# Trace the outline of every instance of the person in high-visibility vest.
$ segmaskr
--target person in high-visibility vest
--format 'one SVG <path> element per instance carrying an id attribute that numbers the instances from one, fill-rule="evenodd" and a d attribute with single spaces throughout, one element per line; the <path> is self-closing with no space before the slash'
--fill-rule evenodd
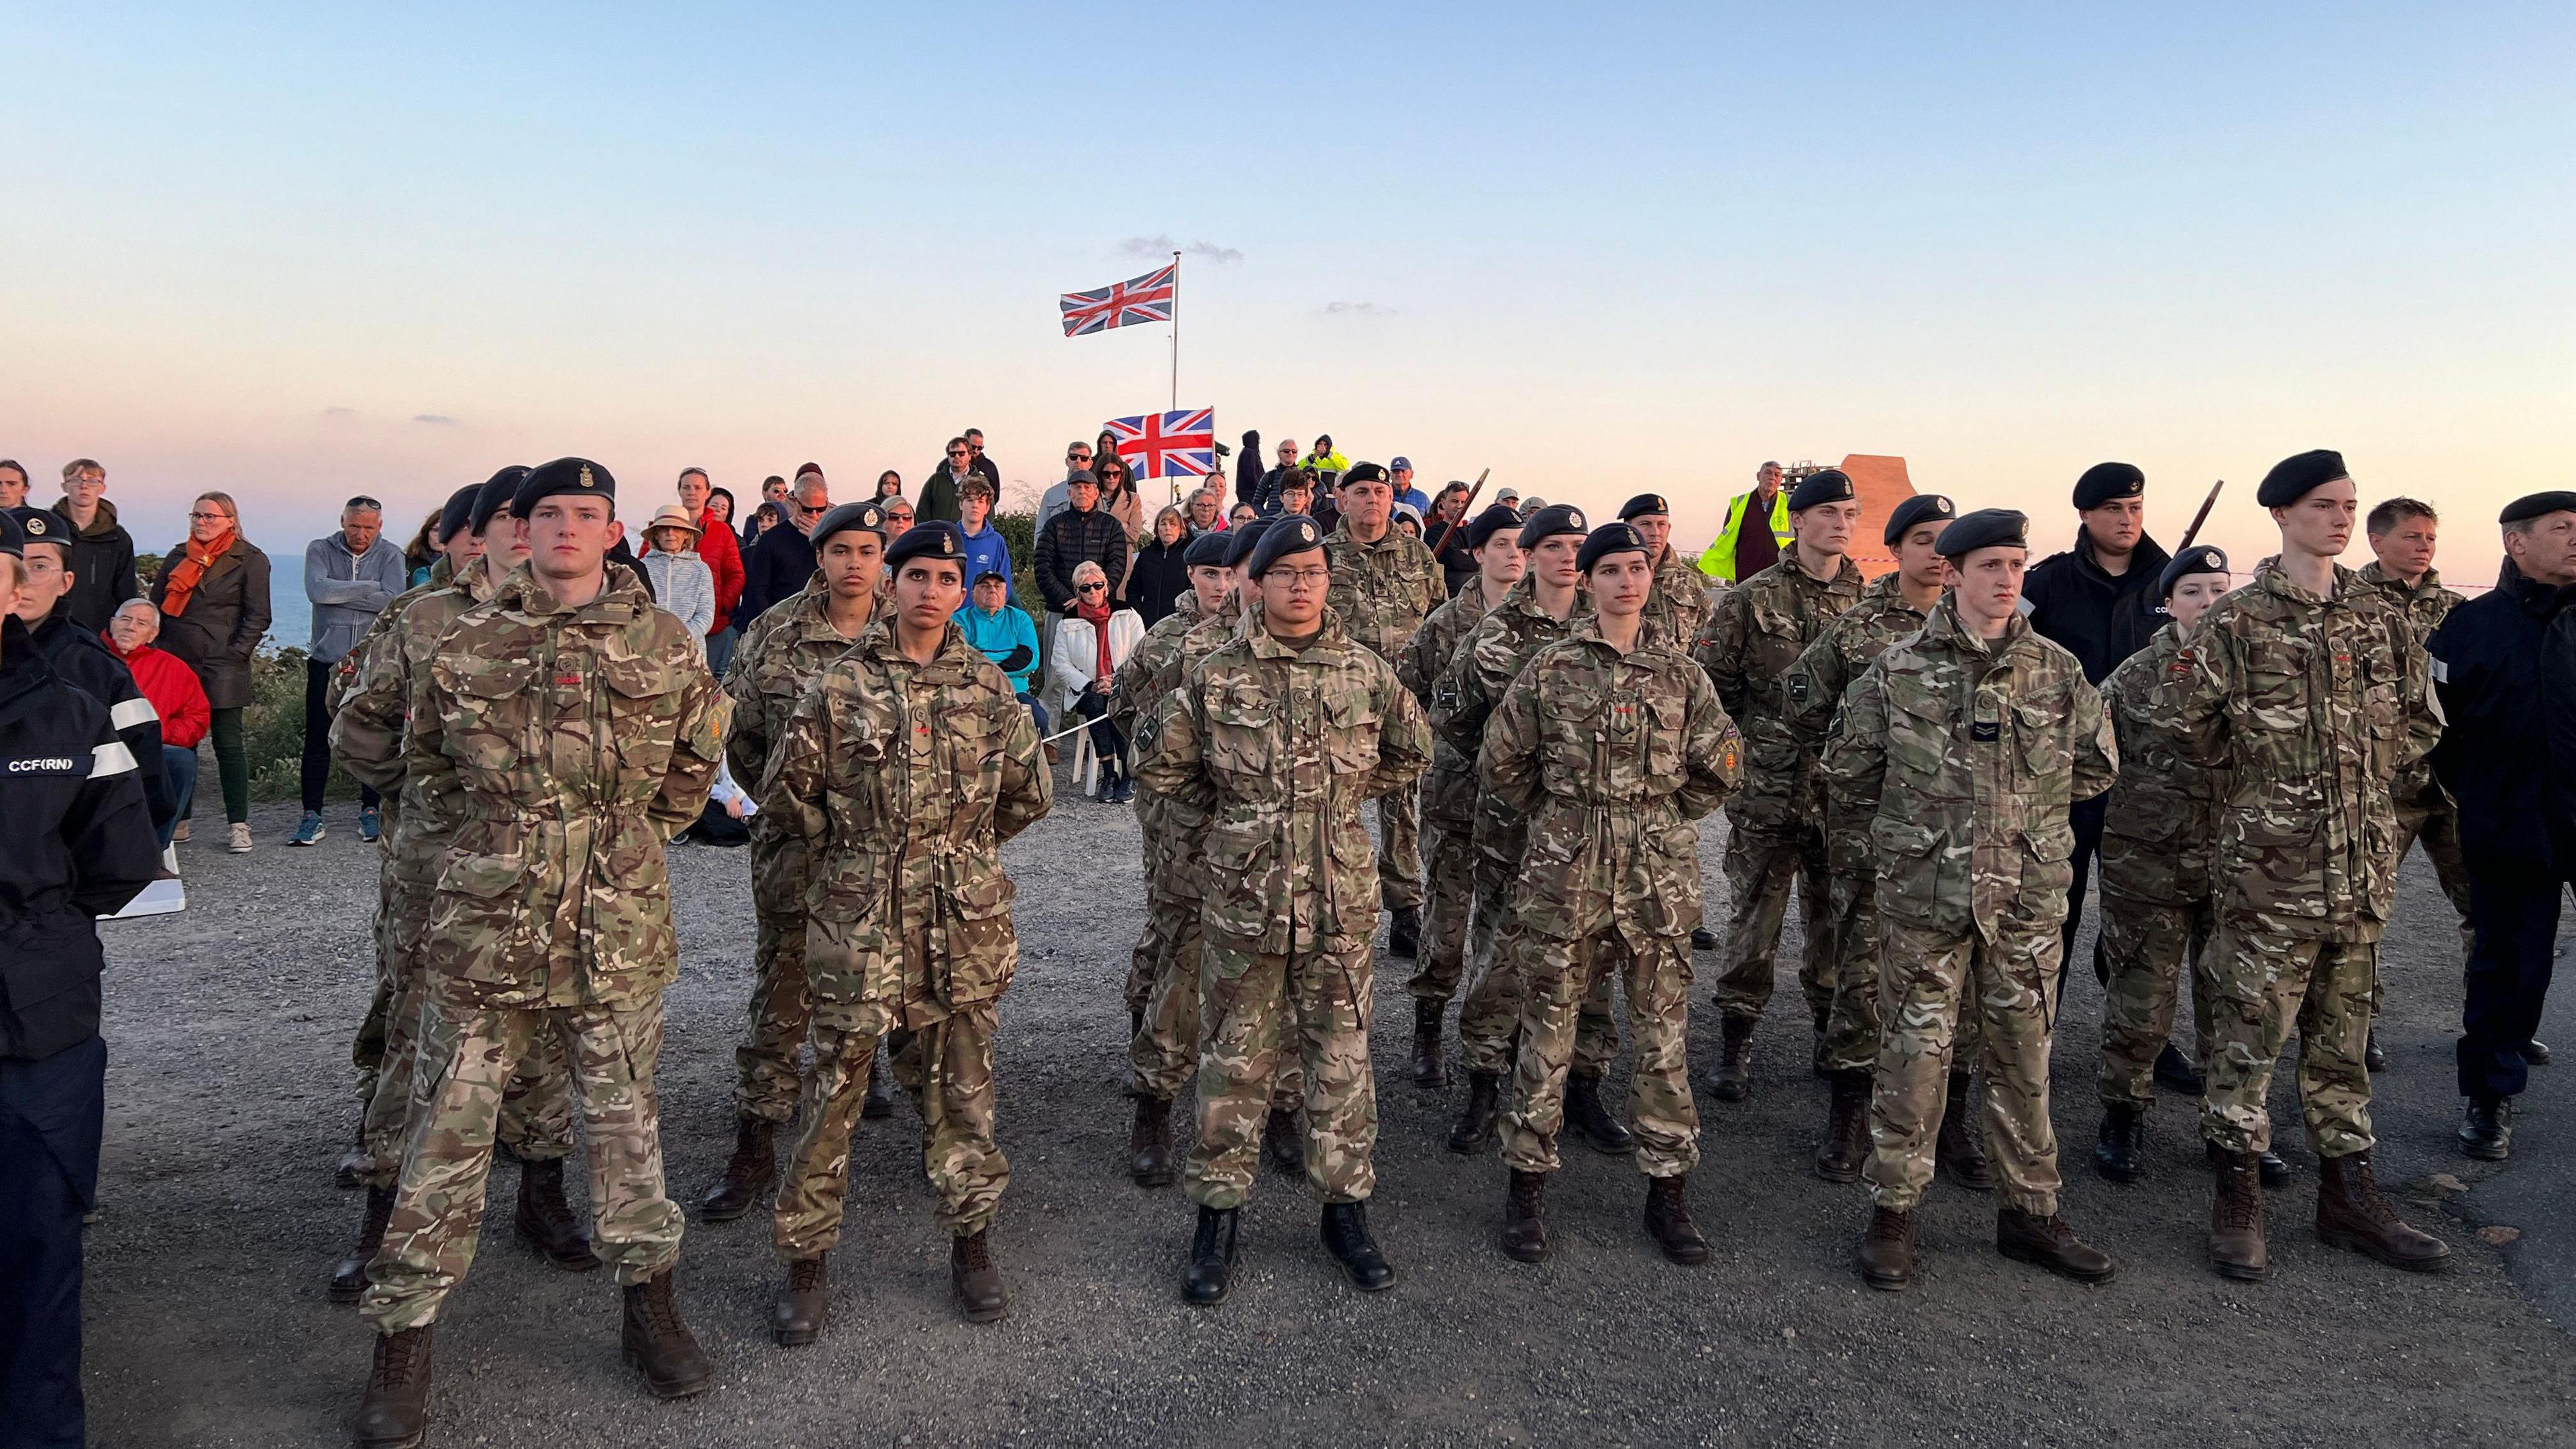
<path id="1" fill-rule="evenodd" d="M 1777 461 L 1766 461 L 1757 471 L 1757 488 L 1730 500 L 1723 528 L 1697 561 L 1701 572 L 1726 584 L 1735 584 L 1777 561 L 1792 541 L 1786 497 L 1782 489 L 1783 469 Z M 1757 509 L 1768 513 L 1769 529 L 1756 528 L 1748 538 L 1742 526 L 1746 514 Z"/>

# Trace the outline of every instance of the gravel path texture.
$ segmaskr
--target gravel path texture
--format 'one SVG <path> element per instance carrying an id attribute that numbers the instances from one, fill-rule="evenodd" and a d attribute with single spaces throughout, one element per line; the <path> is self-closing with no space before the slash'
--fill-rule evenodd
<path id="1" fill-rule="evenodd" d="M 1406 1078 L 1410 963 L 1379 957 L 1374 1041 L 1382 1120 L 1372 1224 L 1402 1280 L 1373 1298 L 1347 1290 L 1317 1242 L 1317 1211 L 1299 1183 L 1266 1176 L 1245 1216 L 1244 1259 L 1229 1303 L 1195 1310 L 1178 1297 L 1193 1212 L 1177 1188 L 1143 1191 L 1125 1177 L 1121 982 L 1142 916 L 1136 828 L 1130 810 L 1067 798 L 1007 850 L 1024 961 L 1002 1011 L 1000 1134 L 1014 1173 L 994 1242 L 1013 1297 L 1006 1322 L 973 1327 L 954 1314 L 910 1107 L 859 1132 L 831 1327 L 816 1346 L 781 1350 L 766 1329 L 778 1269 L 763 1216 L 687 1229 L 682 1306 L 721 1375 L 703 1398 L 657 1404 L 619 1359 L 613 1280 L 552 1270 L 509 1235 L 516 1173 L 497 1165 L 480 1260 L 439 1321 L 431 1445 L 600 1445 L 2119 1443 L 2191 1445 L 2552 1443 L 2576 1436 L 2576 1249 L 2566 1108 L 2576 1055 L 2534 1075 L 2511 1164 L 2473 1165 L 2455 1151 L 2451 1047 L 2461 993 L 2455 928 L 2419 857 L 2409 864 L 2389 946 L 2391 1069 L 2379 1079 L 2380 1172 L 2413 1220 L 2453 1243 L 2451 1272 L 2407 1275 L 2319 1245 L 2307 1227 L 2316 1180 L 2285 1061 L 2272 1107 L 2297 1178 L 2269 1196 L 2277 1277 L 2263 1286 L 2223 1282 L 2204 1263 L 2207 1181 L 2189 1102 L 2167 1097 L 2153 1115 L 2149 1180 L 2116 1189 L 2090 1171 L 2100 991 L 2080 967 L 2059 1021 L 2053 1089 L 2070 1221 L 2118 1260 L 2117 1281 L 2085 1290 L 1997 1257 L 1991 1203 L 1941 1184 L 1925 1206 L 1918 1284 L 1900 1296 L 1865 1290 L 1851 1266 L 1866 1196 L 1816 1179 L 1808 1164 L 1826 1112 L 1794 986 L 1795 913 L 1747 1104 L 1701 1103 L 1704 1159 L 1691 1198 L 1717 1253 L 1698 1271 L 1667 1266 L 1640 1229 L 1643 1183 L 1633 1164 L 1572 1147 L 1549 1192 L 1552 1261 L 1518 1266 L 1494 1247 L 1505 1170 L 1444 1149 L 1455 1100 Z M 367 1330 L 323 1291 L 358 1224 L 362 1196 L 335 1190 L 331 1171 L 355 1121 L 346 1042 L 368 996 L 375 861 L 342 804 L 318 848 L 282 849 L 293 811 L 261 810 L 256 854 L 226 856 L 212 827 L 181 852 L 193 903 L 185 914 L 108 926 L 110 1070 L 101 1216 L 89 1233 L 86 1356 L 94 1442 L 107 1446 L 344 1444 L 369 1359 Z M 730 1091 L 753 933 L 746 852 L 682 846 L 671 852 L 682 955 L 659 1080 L 668 1185 L 685 1204 L 713 1179 L 731 1142 Z M 1702 827 L 1712 918 L 1723 919 L 1722 823 Z M 2562 994 L 2543 1035 L 2576 1052 L 2576 1018 Z M 1698 1067 L 1716 1050 L 1702 990 Z"/>

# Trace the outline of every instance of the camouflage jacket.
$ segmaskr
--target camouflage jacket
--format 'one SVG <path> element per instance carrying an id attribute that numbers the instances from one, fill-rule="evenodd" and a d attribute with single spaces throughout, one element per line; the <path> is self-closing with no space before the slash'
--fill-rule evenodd
<path id="1" fill-rule="evenodd" d="M 1481 580 L 1471 580 L 1466 587 L 1431 613 L 1411 639 L 1397 665 L 1398 679 L 1428 711 L 1432 706 L 1438 685 L 1461 645 L 1490 610 Z M 1462 827 L 1472 820 L 1477 786 L 1474 757 L 1461 753 L 1446 736 L 1435 733 L 1424 815 Z"/>
<path id="2" fill-rule="evenodd" d="M 1207 933 L 1241 950 L 1294 955 L 1371 938 L 1379 900 L 1374 849 L 1360 817 L 1363 803 L 1411 784 L 1426 768 L 1431 744 L 1419 707 L 1382 658 L 1350 640 L 1329 606 L 1317 636 L 1295 649 L 1269 636 L 1258 603 L 1247 610 L 1243 631 L 1197 664 L 1163 706 L 1154 750 L 1139 762 L 1138 779 L 1205 815 L 1203 920 Z"/>
<path id="3" fill-rule="evenodd" d="M 2430 661 L 2398 606 L 2352 571 L 2336 565 L 2333 593 L 2321 597 L 2294 584 L 2274 560 L 2266 560 L 2249 583 L 2220 599 L 2198 622 L 2185 653 L 2194 671 L 2178 688 L 2176 729 L 2190 759 L 2226 772 L 2216 867 L 2227 912 L 2283 935 L 2353 941 L 2375 940 L 2387 921 L 2398 873 L 2392 783 L 2438 741 L 2443 719 L 2430 685 Z"/>
<path id="4" fill-rule="evenodd" d="M 360 683 L 366 652 L 394 628 L 401 606 L 412 599 L 452 586 L 458 571 L 444 554 L 432 564 L 430 577 L 423 583 L 405 591 L 376 613 L 369 625 L 332 673 L 325 689 L 325 714 L 335 718 Z M 479 571 L 483 565 L 479 556 L 465 567 Z"/>
<path id="5" fill-rule="evenodd" d="M 1703 632 L 1713 605 L 1712 581 L 1668 544 L 1656 566 L 1644 611 L 1645 621 L 1656 628 L 1664 638 L 1680 641 L 1684 648 L 1691 647 Z"/>
<path id="6" fill-rule="evenodd" d="M 469 1008 L 650 1005 L 677 972 L 664 843 L 697 819 L 719 766 L 729 707 L 685 624 L 653 605 L 632 573 L 611 567 L 599 596 L 579 609 L 557 604 L 522 565 L 500 581 L 490 599 L 461 613 L 416 674 L 404 757 L 414 804 L 431 829 L 453 829 L 435 887 L 423 963 L 434 1001 Z"/>
<path id="7" fill-rule="evenodd" d="M 1443 571 L 1427 545 L 1391 525 L 1378 541 L 1365 544 L 1351 535 L 1347 518 L 1340 520 L 1324 542 L 1332 573 L 1327 599 L 1353 640 L 1370 648 L 1391 666 L 1400 658 L 1408 641 L 1426 618 L 1446 597 Z"/>
<path id="8" fill-rule="evenodd" d="M 2433 632 L 2464 598 L 2441 584 L 2437 571 L 2429 569 L 2414 586 L 2389 576 L 2375 560 L 2358 571 L 2360 579 L 2378 586 L 2408 619 L 2416 645 L 2425 647 Z M 2447 801 L 2447 794 L 2435 780 L 2428 756 L 2402 770 L 2391 791 L 2399 806 L 2416 808 L 2437 807 Z"/>
<path id="9" fill-rule="evenodd" d="M 1780 826 L 1819 818 L 1820 794 L 1809 756 L 1791 727 L 1785 682 L 1792 665 L 1831 620 L 1848 611 L 1860 598 L 1862 584 L 1858 567 L 1844 558 L 1830 583 L 1804 571 L 1793 552 L 1718 596 L 1693 655 L 1708 673 L 1723 706 L 1745 735 L 1748 778 L 1728 810 L 1739 823 Z"/>
<path id="10" fill-rule="evenodd" d="M 1179 594 L 1172 612 L 1157 622 L 1111 673 L 1107 702 L 1107 718 L 1129 741 L 1139 741 L 1139 722 L 1149 714 L 1156 698 L 1155 682 L 1178 657 L 1183 639 L 1202 617 L 1194 588 Z M 1135 803 L 1149 881 L 1160 881 L 1187 866 L 1175 857 L 1167 803 L 1157 792 L 1140 786 Z"/>
<path id="11" fill-rule="evenodd" d="M 1479 766 L 1482 784 L 1502 805 L 1530 822 L 1516 919 L 1524 929 L 1555 939 L 1578 940 L 1611 928 L 1654 939 L 1687 935 L 1701 920 L 1697 819 L 1717 808 L 1741 780 L 1740 739 L 1701 670 L 1648 623 L 1637 647 L 1625 656 L 1599 638 L 1596 615 L 1575 628 L 1571 637 L 1541 649 L 1515 680 L 1488 724 Z"/>
<path id="12" fill-rule="evenodd" d="M 1557 620 L 1538 604 L 1531 580 L 1525 576 L 1481 619 L 1457 649 L 1435 688 L 1431 716 L 1436 736 L 1467 761 L 1480 756 L 1488 720 L 1530 659 L 1546 646 L 1564 640 L 1591 614 L 1588 595 L 1578 591 L 1569 620 Z M 1498 863 L 1517 866 L 1526 844 L 1526 818 L 1504 806 L 1480 784 L 1475 799 L 1472 838 L 1477 852 Z"/>
<path id="13" fill-rule="evenodd" d="M 2137 653 L 2114 668 L 2099 688 L 2115 735 L 2121 770 L 2107 802 L 2099 879 L 2103 892 L 2157 904 L 2191 904 L 2208 898 L 2217 828 L 2217 780 L 2210 770 L 2188 759 L 2174 728 L 2180 691 L 2193 672 L 2177 627 L 2168 623 Z"/>
<path id="14" fill-rule="evenodd" d="M 807 971 L 816 1000 L 899 1004 L 905 1023 L 916 1027 L 1000 998 L 1015 972 L 1017 951 L 1009 914 L 1016 887 L 1000 868 L 999 847 L 1049 810 L 1052 787 L 1032 720 L 1001 671 L 950 622 L 934 659 L 917 664 L 898 648 L 890 621 L 878 621 L 824 669 L 797 704 L 771 756 L 757 799 L 811 854 L 806 909 L 822 927 L 807 936 Z"/>
<path id="15" fill-rule="evenodd" d="M 766 610 L 755 620 L 752 634 L 738 647 L 724 686 L 733 707 L 725 754 L 735 783 L 748 791 L 760 784 L 798 703 L 827 665 L 851 648 L 855 640 L 842 635 L 828 617 L 829 590 L 818 571 L 803 590 Z M 765 811 L 753 816 L 750 825 L 755 905 L 778 918 L 802 913 L 809 861 L 804 842 Z"/>
<path id="16" fill-rule="evenodd" d="M 1140 761 L 1158 740 L 1163 707 L 1197 664 L 1239 635 L 1244 618 L 1240 605 L 1230 593 L 1217 615 L 1201 617 L 1182 633 L 1177 646 L 1139 692 L 1134 754 Z M 1153 818 L 1169 848 L 1158 864 L 1166 873 L 1161 883 L 1168 899 L 1187 903 L 1201 900 L 1203 870 L 1200 863 L 1208 820 L 1205 810 L 1194 802 L 1165 798 L 1139 778 L 1139 801 L 1149 797 L 1157 802 Z"/>
<path id="17" fill-rule="evenodd" d="M 384 797 L 384 828 L 379 838 L 393 878 L 418 887 L 435 884 L 447 835 L 425 812 L 406 808 L 413 795 L 406 773 L 405 734 L 416 683 L 448 627 L 467 609 L 489 598 L 495 587 L 480 557 L 453 573 L 451 583 L 431 582 L 406 592 L 387 605 L 345 660 L 341 676 L 353 681 L 336 706 L 329 737 L 332 753 L 356 780 L 378 790 Z"/>
<path id="18" fill-rule="evenodd" d="M 1852 608 L 1829 622 L 1789 668 L 1783 680 L 1784 721 L 1808 768 L 1814 769 L 1836 715 L 1850 688 L 1885 649 L 1920 630 L 1926 618 L 1905 599 L 1897 574 L 1892 571 L 1867 584 Z M 1856 877 L 1869 869 L 1869 818 L 1846 818 L 1826 808 L 1825 825 L 1834 871 Z"/>
<path id="19" fill-rule="evenodd" d="M 2100 699 L 2073 653 L 2039 635 L 2017 614 L 1993 642 L 1971 633 L 1946 597 L 1916 634 L 1886 649 L 1847 696 L 1823 753 L 1821 769 L 1835 812 L 1868 819 L 1877 867 L 1877 905 L 1885 918 L 1929 930 L 1994 939 L 2008 905 L 2025 893 L 2064 892 L 2072 880 L 2070 803 L 2108 790 L 2117 777 L 2118 757 Z"/>

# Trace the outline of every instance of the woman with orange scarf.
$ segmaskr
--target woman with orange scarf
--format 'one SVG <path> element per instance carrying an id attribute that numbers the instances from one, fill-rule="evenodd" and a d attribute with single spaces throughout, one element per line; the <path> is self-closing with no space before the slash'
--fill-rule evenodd
<path id="1" fill-rule="evenodd" d="M 251 658 L 272 620 L 268 556 L 241 537 L 237 507 L 229 494 L 211 491 L 199 495 L 191 507 L 189 539 L 168 553 L 150 594 L 164 616 L 159 646 L 189 666 L 204 687 L 210 709 L 211 736 L 234 854 L 251 850 L 248 815 L 248 772 L 244 748 L 243 715 L 251 696 Z"/>

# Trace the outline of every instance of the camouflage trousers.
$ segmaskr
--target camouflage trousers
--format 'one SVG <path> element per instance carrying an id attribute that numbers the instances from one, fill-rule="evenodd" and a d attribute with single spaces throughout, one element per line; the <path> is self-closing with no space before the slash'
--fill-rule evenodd
<path id="1" fill-rule="evenodd" d="M 1373 1155 L 1378 1119 L 1369 1047 L 1374 955 L 1368 939 L 1335 940 L 1295 957 L 1262 952 L 1213 933 L 1205 939 L 1201 967 L 1201 1044 L 1197 1102 L 1197 1138 L 1186 1167 L 1186 1191 L 1195 1204 L 1222 1209 L 1238 1208 L 1248 1201 L 1277 1081 L 1293 1059 L 1303 1067 L 1307 1181 L 1325 1203 L 1364 1202 L 1374 1191 Z"/>
<path id="2" fill-rule="evenodd" d="M 1515 1070 L 1512 1037 L 1520 1028 L 1525 989 L 1520 957 L 1525 941 L 1515 921 L 1509 893 L 1517 881 L 1517 869 L 1480 850 L 1476 854 L 1474 903 L 1468 943 L 1469 991 L 1460 1011 L 1457 1034 L 1467 1070 L 1502 1075 Z M 1596 976 L 1580 1005 L 1574 1034 L 1573 1065 L 1591 1076 L 1603 1073 L 1618 1054 L 1618 1036 L 1610 1005 L 1610 978 Z"/>
<path id="3" fill-rule="evenodd" d="M 2470 925 L 2470 896 L 2469 877 L 2462 852 L 2456 807 L 2445 797 L 2436 796 L 2428 805 L 2419 793 L 2414 804 L 2401 800 L 2397 806 L 2397 844 L 2392 859 L 2401 864 L 2412 846 L 2420 844 L 2441 889 L 2459 917 L 2464 964 L 2474 948 L 2474 933 Z M 2385 977 L 2373 981 L 2372 1010 L 2374 1018 L 2385 1009 Z"/>
<path id="4" fill-rule="evenodd" d="M 1378 797 L 1376 806 L 1380 830 L 1377 857 L 1382 906 L 1390 910 L 1423 905 L 1424 891 L 1419 798 L 1415 790 L 1404 787 Z"/>
<path id="5" fill-rule="evenodd" d="M 1808 822 L 1777 826 L 1732 821 L 1724 866 L 1732 898 L 1721 973 L 1712 995 L 1713 1002 L 1725 1017 L 1759 1018 L 1773 993 L 1776 956 L 1793 882 L 1797 885 L 1806 942 L 1798 977 L 1812 1018 L 1823 1019 L 1830 1009 L 1834 966 L 1831 937 L 1831 880 L 1823 831 Z"/>
<path id="6" fill-rule="evenodd" d="M 783 1125 L 792 1119 L 802 1080 L 801 1061 L 811 1007 L 806 978 L 806 913 L 804 901 L 808 857 L 801 841 L 780 842 L 765 830 L 756 833 L 751 849 L 755 912 L 754 985 L 747 1005 L 747 1033 L 735 1051 L 737 1074 L 735 1102 L 737 1114 Z"/>
<path id="7" fill-rule="evenodd" d="M 1174 900 L 1168 907 L 1168 927 L 1175 939 L 1162 958 L 1147 1002 L 1143 1024 L 1131 1040 L 1129 1056 L 1137 1093 L 1165 1101 L 1173 1100 L 1198 1071 L 1201 1020 L 1201 971 L 1204 943 L 1200 918 L 1200 900 Z M 1272 1084 L 1270 1109 L 1294 1112 L 1303 1104 L 1304 1072 L 1301 1058 L 1283 1060 Z"/>
<path id="8" fill-rule="evenodd" d="M 658 997 L 646 1006 L 491 1009 L 423 1005 L 410 1123 L 392 1215 L 381 1247 L 371 1263 L 361 1312 L 383 1334 L 433 1323 L 444 1298 L 467 1274 L 478 1242 L 498 1118 L 506 1086 L 520 1061 L 547 1035 L 565 1042 L 581 1102 L 591 1173 L 594 1250 L 624 1285 L 641 1284 L 677 1258 L 683 1227 L 682 1211 L 666 1197 L 653 1078 L 662 1044 L 663 1014 Z"/>
<path id="9" fill-rule="evenodd" d="M 1470 822 L 1446 820 L 1425 812 L 1421 840 L 1425 872 L 1423 918 L 1415 970 L 1406 987 L 1414 998 L 1445 1003 L 1456 997 L 1464 971 L 1470 918 L 1475 888 L 1475 853 Z M 1427 781 L 1423 788 L 1426 798 L 1430 789 Z"/>
<path id="10" fill-rule="evenodd" d="M 1139 785 L 1135 804 L 1142 842 L 1145 918 L 1143 927 L 1131 954 L 1131 966 L 1121 994 L 1130 1015 L 1148 1010 L 1156 980 L 1179 932 L 1173 921 L 1184 914 L 1194 918 L 1198 908 L 1196 900 L 1188 903 L 1184 911 L 1173 899 L 1168 883 L 1175 868 L 1172 843 L 1163 838 L 1166 829 L 1160 795 Z"/>
<path id="11" fill-rule="evenodd" d="M 1513 1093 L 1500 1122 L 1503 1161 L 1514 1170 L 1545 1173 L 1558 1169 L 1557 1138 L 1562 1127 L 1564 1090 L 1574 1053 L 1581 1004 L 1599 984 L 1616 977 L 1625 988 L 1636 1059 L 1628 1097 L 1639 1166 L 1649 1178 L 1687 1174 L 1699 1161 L 1698 1118 L 1689 1080 L 1688 993 L 1694 972 L 1688 934 L 1667 938 L 1631 934 L 1607 923 L 1581 940 L 1563 940 L 1533 935 L 1526 944 L 1527 993 L 1523 1005 Z"/>
<path id="12" fill-rule="evenodd" d="M 1832 992 L 1818 1065 L 1826 1072 L 1874 1072 L 1881 1046 L 1882 1018 L 1880 1007 L 1881 922 L 1876 908 L 1874 875 L 1856 879 L 1838 874 L 1831 887 L 1829 937 L 1834 969 L 1831 979 Z M 1964 1012 L 1957 1023 L 1953 1059 L 1973 1063 L 1982 1051 L 1982 1030 L 1977 1012 Z"/>
<path id="13" fill-rule="evenodd" d="M 1983 1034 L 1977 1069 L 1983 1135 L 1996 1177 L 1998 1205 L 2045 1216 L 2056 1212 L 2060 1176 L 2050 1111 L 2049 1066 L 2062 940 L 2058 919 L 2063 893 L 2033 890 L 1996 926 L 1992 943 L 1975 931 L 1953 933 L 1892 921 L 1882 922 L 1880 1001 L 1885 1020 L 1870 1109 L 1871 1155 L 1863 1170 L 1877 1206 L 1904 1212 L 1916 1208 L 1934 1176 L 1936 1138 L 1943 1120 L 1950 1073 L 1970 1067 L 1954 1054 L 1960 1016 L 1975 1013 Z"/>
<path id="14" fill-rule="evenodd" d="M 2222 917 L 2213 951 L 2215 987 L 2202 1118 L 2203 1136 L 2226 1152 L 2269 1151 L 2272 1137 L 2268 1099 L 2274 1068 L 2294 1021 L 2302 1041 L 2297 1070 L 2307 1141 L 2322 1158 L 2367 1151 L 2374 1145 L 2369 1109 L 2371 1082 L 2364 1058 L 2376 964 L 2377 943 L 2300 937 L 2265 929 L 2260 922 Z"/>
<path id="15" fill-rule="evenodd" d="M 780 1254 L 790 1260 L 814 1256 L 836 1247 L 843 1220 L 851 1139 L 859 1117 L 880 1042 L 889 1038 L 897 1081 L 913 1096 L 923 1121 L 923 1158 L 926 1175 L 939 1200 L 933 1220 L 952 1236 L 969 1236 L 991 1225 L 1010 1178 L 1010 1164 L 995 1140 L 997 1094 L 993 1072 L 997 1004 L 963 1007 L 913 1030 L 898 1027 L 895 1004 L 817 1002 L 809 1026 L 815 1061 L 805 1083 L 795 1143 L 775 1201 L 772 1238 Z"/>
<path id="16" fill-rule="evenodd" d="M 2206 898 L 2185 904 L 2145 901 L 2106 891 L 2101 896 L 2100 932 L 2106 969 L 2099 1089 L 2104 1106 L 2149 1109 L 2155 1100 L 2152 1081 L 2154 1062 L 2170 1039 L 2185 962 L 2191 967 L 2195 1062 L 2205 1073 L 2212 1040 L 2212 1007 L 2216 998 L 2213 903 Z"/>

